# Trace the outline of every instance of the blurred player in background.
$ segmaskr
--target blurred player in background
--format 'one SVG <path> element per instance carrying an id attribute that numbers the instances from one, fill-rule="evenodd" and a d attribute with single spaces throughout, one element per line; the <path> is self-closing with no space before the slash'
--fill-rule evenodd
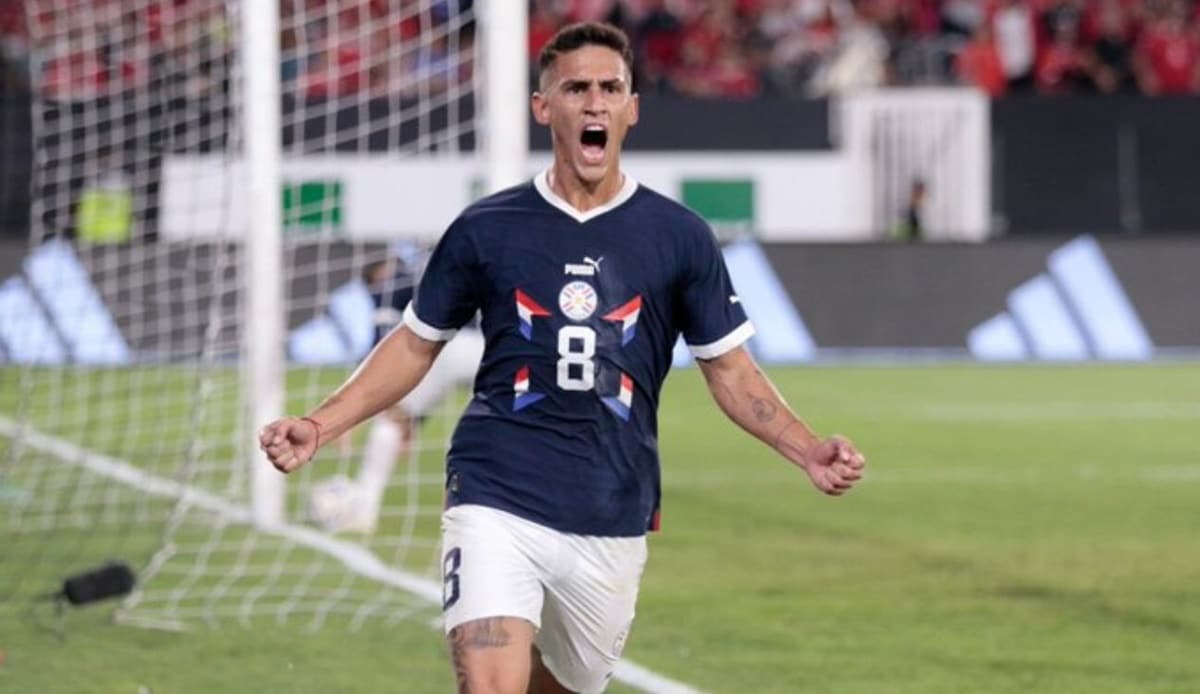
<path id="1" fill-rule="evenodd" d="M 399 402 L 373 417 L 349 508 L 318 519 L 326 530 L 371 533 L 376 529 L 386 488 L 396 461 L 408 455 L 419 434 L 420 425 L 460 386 L 470 386 L 483 353 L 483 336 L 476 327 L 466 327 L 446 346 L 420 384 Z M 377 345 L 400 324 L 404 309 L 412 299 L 421 258 L 414 252 L 394 253 L 387 258 L 365 265 L 362 276 L 373 301 L 373 344 Z"/>
<path id="2" fill-rule="evenodd" d="M 743 346 L 754 331 L 734 290 L 711 228 L 696 214 L 639 184 L 619 169 L 620 149 L 627 131 L 638 119 L 638 99 L 632 91 L 632 56 L 626 35 L 607 24 L 568 25 L 541 50 L 539 88 L 531 100 L 534 118 L 551 129 L 554 163 L 531 182 L 494 194 L 468 207 L 442 236 L 399 328 L 390 333 L 345 384 L 307 417 L 278 419 L 261 430 L 261 445 L 276 468 L 288 473 L 309 461 L 320 445 L 412 392 L 453 334 L 480 310 L 487 345 L 472 398 L 455 432 L 447 461 L 442 563 L 444 624 L 460 693 L 595 692 L 605 689 L 628 636 L 646 555 L 646 532 L 658 525 L 660 486 L 657 434 L 658 399 L 679 334 L 686 340 L 717 403 L 729 418 L 802 470 L 819 491 L 836 496 L 848 491 L 861 476 L 866 460 L 847 439 L 817 437 L 789 408 Z"/>

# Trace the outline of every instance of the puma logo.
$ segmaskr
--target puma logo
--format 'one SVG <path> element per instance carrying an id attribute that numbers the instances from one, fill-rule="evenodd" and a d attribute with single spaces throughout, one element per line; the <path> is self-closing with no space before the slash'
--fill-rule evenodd
<path id="1" fill-rule="evenodd" d="M 593 276 L 599 273 L 600 269 L 600 265 L 604 258 L 600 257 L 595 259 L 585 256 L 582 263 L 577 264 L 573 263 L 566 263 L 564 270 L 565 274 L 577 276 Z"/>

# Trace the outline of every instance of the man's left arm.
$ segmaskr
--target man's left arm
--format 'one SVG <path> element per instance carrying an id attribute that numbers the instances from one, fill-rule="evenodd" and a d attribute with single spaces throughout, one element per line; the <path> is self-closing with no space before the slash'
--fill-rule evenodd
<path id="1" fill-rule="evenodd" d="M 821 439 L 791 410 L 772 383 L 757 365 L 745 347 L 738 347 L 714 358 L 697 360 L 709 389 L 721 409 L 730 419 L 807 473 L 813 485 L 825 494 L 839 496 L 851 488 L 862 476 L 866 459 L 849 440 L 838 436 Z"/>

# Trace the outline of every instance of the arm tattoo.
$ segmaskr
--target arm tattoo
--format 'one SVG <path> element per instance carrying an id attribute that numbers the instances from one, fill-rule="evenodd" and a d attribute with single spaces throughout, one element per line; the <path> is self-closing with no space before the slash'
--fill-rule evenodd
<path id="1" fill-rule="evenodd" d="M 751 395 L 751 408 L 756 420 L 760 423 L 765 424 L 774 420 L 778 412 L 777 404 L 769 399 L 760 397 L 756 395 Z M 759 367 L 755 364 L 753 374 L 759 385 L 765 386 L 768 392 L 774 392 L 767 377 Z"/>
<path id="2" fill-rule="evenodd" d="M 504 617 L 491 617 L 472 621 L 452 629 L 447 637 L 458 690 L 460 694 L 468 692 L 468 683 L 466 657 L 467 651 L 494 648 L 503 648 L 511 643 L 511 636 L 503 623 Z"/>
<path id="3" fill-rule="evenodd" d="M 751 407 L 757 421 L 764 424 L 773 420 L 776 416 L 778 409 L 775 404 L 765 399 L 754 396 L 751 396 Z"/>

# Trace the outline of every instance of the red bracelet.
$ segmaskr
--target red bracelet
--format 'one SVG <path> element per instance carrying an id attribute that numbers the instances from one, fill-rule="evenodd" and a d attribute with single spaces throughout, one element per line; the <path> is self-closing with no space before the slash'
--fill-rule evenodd
<path id="1" fill-rule="evenodd" d="M 307 421 L 314 427 L 316 434 L 316 446 L 319 447 L 321 438 L 322 427 L 316 420 L 307 416 L 298 418 L 302 421 Z"/>

